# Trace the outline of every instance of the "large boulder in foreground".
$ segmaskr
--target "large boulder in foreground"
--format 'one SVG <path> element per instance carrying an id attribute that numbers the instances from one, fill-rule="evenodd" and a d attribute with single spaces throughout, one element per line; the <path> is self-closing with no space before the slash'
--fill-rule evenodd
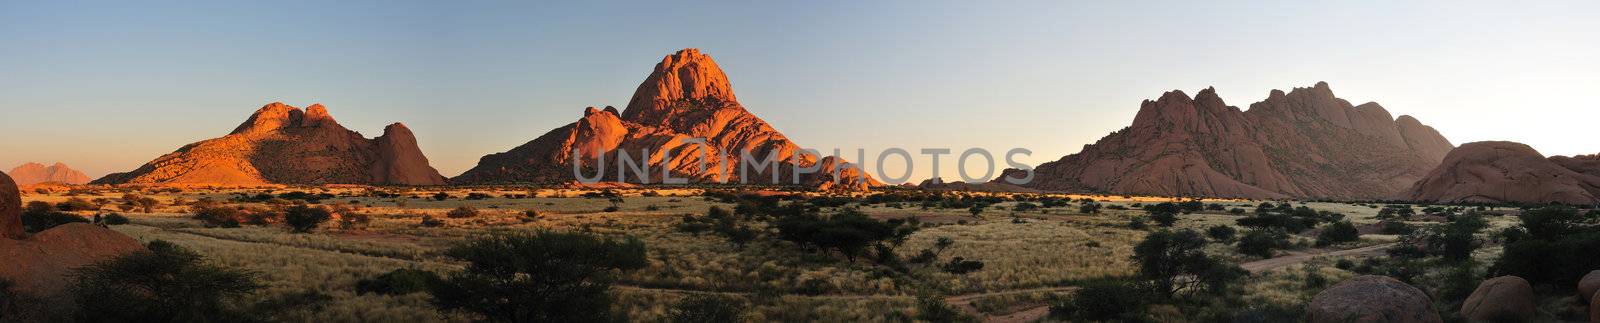
<path id="1" fill-rule="evenodd" d="M 14 184 L 8 176 L 0 172 L 0 222 L 5 225 L 6 238 L 0 238 L 0 278 L 14 282 L 11 292 L 43 299 L 56 299 L 73 285 L 72 275 L 77 268 L 145 249 L 139 241 L 117 232 L 88 223 L 68 223 L 29 236 L 22 232 L 19 224 L 13 232 L 13 223 L 20 224 L 19 196 Z"/>
<path id="2" fill-rule="evenodd" d="M 1600 289 L 1600 270 L 1594 270 L 1584 276 L 1579 282 L 1577 288 L 1582 299 L 1586 301 L 1591 301 Z"/>
<path id="3" fill-rule="evenodd" d="M 1600 168 L 1594 166 L 1600 159 L 1597 155 L 1546 158 L 1537 151 L 1525 144 L 1501 141 L 1486 141 L 1465 144 L 1451 151 L 1442 162 L 1425 177 L 1414 184 L 1408 196 L 1400 197 L 1408 200 L 1451 203 L 1480 202 L 1498 203 L 1507 202 L 1530 203 L 1562 203 L 1570 205 L 1591 205 L 1600 204 Z"/>
<path id="4" fill-rule="evenodd" d="M 1500 276 L 1483 281 L 1471 295 L 1463 302 L 1460 312 L 1463 317 L 1476 322 L 1525 322 L 1531 320 L 1536 313 L 1535 295 L 1532 287 L 1525 279 L 1514 276 Z"/>
<path id="5" fill-rule="evenodd" d="M 1310 322 L 1318 323 L 1375 322 L 1442 322 L 1440 316 L 1432 310 L 1430 299 L 1422 290 L 1386 276 L 1364 275 L 1346 280 L 1319 293 L 1312 299 L 1307 309 Z"/>

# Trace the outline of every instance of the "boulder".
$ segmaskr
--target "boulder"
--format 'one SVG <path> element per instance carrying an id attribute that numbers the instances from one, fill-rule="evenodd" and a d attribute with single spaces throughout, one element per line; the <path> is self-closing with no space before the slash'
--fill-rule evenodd
<path id="1" fill-rule="evenodd" d="M 1589 311 L 1590 309 L 1589 321 L 1592 323 L 1600 323 L 1600 297 L 1593 297 L 1590 302 Z"/>
<path id="2" fill-rule="evenodd" d="M 1499 203 L 1511 202 L 1537 204 L 1548 203 L 1562 203 L 1570 205 L 1594 205 L 1600 202 L 1600 174 L 1593 171 L 1593 157 L 1587 156 L 1545 158 L 1542 154 L 1525 144 L 1501 141 L 1486 141 L 1464 144 L 1448 153 L 1443 162 L 1412 186 L 1408 195 L 1398 197 L 1408 200 L 1451 203 L 1469 203 L 1476 202 Z"/>
<path id="3" fill-rule="evenodd" d="M 1600 290 L 1600 270 L 1594 270 L 1582 277 L 1578 284 L 1577 288 L 1581 297 L 1586 301 L 1592 300 L 1596 294 L 1597 290 Z"/>
<path id="4" fill-rule="evenodd" d="M 1514 276 L 1500 276 L 1483 281 L 1463 303 L 1460 312 L 1462 316 L 1472 321 L 1489 322 L 1527 322 L 1536 314 L 1535 294 L 1531 286 L 1525 279 Z"/>
<path id="5" fill-rule="evenodd" d="M 1351 322 L 1442 322 L 1441 317 L 1431 309 L 1431 300 L 1422 290 L 1386 276 L 1364 275 L 1346 280 L 1316 294 L 1308 306 L 1307 311 L 1310 322 L 1342 323 Z"/>

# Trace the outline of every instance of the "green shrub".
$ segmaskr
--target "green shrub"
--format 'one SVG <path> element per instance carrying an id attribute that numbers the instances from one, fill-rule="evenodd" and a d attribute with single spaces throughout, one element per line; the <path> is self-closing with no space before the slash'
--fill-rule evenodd
<path id="1" fill-rule="evenodd" d="M 429 287 L 441 281 L 440 276 L 432 272 L 416 269 L 402 269 L 394 270 L 375 277 L 358 281 L 356 285 L 357 294 L 375 293 L 385 295 L 401 295 L 428 291 Z"/>
<path id="2" fill-rule="evenodd" d="M 1207 229 L 1207 236 L 1217 242 L 1231 242 L 1236 236 L 1237 230 L 1231 226 L 1223 225 L 1215 225 Z"/>
<path id="3" fill-rule="evenodd" d="M 1325 226 L 1317 236 L 1316 244 L 1319 246 L 1327 246 L 1335 244 L 1357 241 L 1360 235 L 1359 230 L 1351 223 L 1347 221 L 1341 221 Z"/>
<path id="4" fill-rule="evenodd" d="M 1237 248 L 1240 253 L 1265 258 L 1271 258 L 1275 249 L 1280 249 L 1285 247 L 1289 244 L 1287 234 L 1281 231 L 1267 229 L 1263 230 L 1251 230 L 1242 236 L 1237 243 Z"/>
<path id="5" fill-rule="evenodd" d="M 239 320 L 245 307 L 241 302 L 244 297 L 262 286 L 255 282 L 254 274 L 209 264 L 196 253 L 161 240 L 150 242 L 147 251 L 140 251 L 78 269 L 79 281 L 72 291 L 72 296 L 79 308 L 77 321 L 92 322 L 221 322 Z"/>
<path id="6" fill-rule="evenodd" d="M 105 224 L 110 225 L 124 225 L 130 223 L 130 219 L 123 215 L 119 213 L 111 213 L 106 215 L 104 219 Z"/>
<path id="7" fill-rule="evenodd" d="M 61 225 L 69 223 L 86 223 L 90 222 L 89 220 L 77 215 L 58 211 L 54 205 L 39 201 L 33 201 L 27 203 L 20 217 L 25 231 L 35 233 L 43 231 Z"/>
<path id="8" fill-rule="evenodd" d="M 201 221 L 208 227 L 221 227 L 228 228 L 239 227 L 245 218 L 245 213 L 241 210 L 233 207 L 217 206 L 207 206 L 199 209 L 192 217 Z"/>
<path id="9" fill-rule="evenodd" d="M 308 233 L 315 229 L 323 223 L 331 220 L 332 214 L 329 210 L 323 207 L 313 207 L 302 205 L 298 205 L 288 208 L 285 212 L 284 222 L 290 227 L 292 232 L 299 233 Z"/>
<path id="10" fill-rule="evenodd" d="M 740 301 L 729 297 L 705 295 L 697 295 L 688 297 L 674 305 L 668 314 L 670 322 L 681 323 L 724 322 L 742 322 L 741 317 L 746 309 L 744 304 Z"/>
<path id="11" fill-rule="evenodd" d="M 1069 298 L 1052 305 L 1050 311 L 1052 317 L 1065 320 L 1100 321 L 1108 322 L 1123 321 L 1129 321 L 1133 322 L 1144 321 L 1143 314 L 1144 309 L 1150 297 L 1130 283 L 1118 281 L 1099 281 L 1086 284 L 1080 288 Z"/>
<path id="12" fill-rule="evenodd" d="M 541 232 L 497 235 L 474 239 L 446 251 L 447 256 L 468 263 L 465 269 L 453 274 L 430 289 L 435 306 L 442 311 L 462 311 L 476 313 L 489 321 L 506 322 L 600 322 L 613 320 L 611 288 L 613 272 L 634 270 L 647 266 L 644 243 L 631 237 L 621 241 L 584 233 Z"/>

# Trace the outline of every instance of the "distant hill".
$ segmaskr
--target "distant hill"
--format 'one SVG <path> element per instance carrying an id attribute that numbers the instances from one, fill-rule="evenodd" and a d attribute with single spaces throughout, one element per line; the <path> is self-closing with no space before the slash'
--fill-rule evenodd
<path id="1" fill-rule="evenodd" d="M 804 154 L 794 163 L 799 146 L 739 103 L 734 95 L 729 79 L 711 58 L 696 49 L 684 49 L 665 57 L 639 86 L 625 110 L 587 108 L 578 121 L 553 130 L 509 151 L 483 156 L 477 166 L 452 179 L 453 184 L 542 183 L 549 184 L 568 183 L 575 179 L 572 165 L 575 158 L 590 175 L 603 168 L 605 181 L 617 181 L 618 151 L 626 151 L 633 160 L 641 160 L 650 167 L 648 183 L 662 183 L 663 170 L 670 170 L 671 176 L 697 183 L 726 182 L 739 183 L 742 151 L 754 157 L 774 156 L 780 177 L 777 183 L 792 183 L 793 165 L 820 167 L 821 171 L 801 176 L 801 183 L 824 189 L 862 189 L 881 184 L 863 173 L 851 168 L 841 158 Z M 771 170 L 750 169 L 746 177 L 750 183 L 773 183 Z M 705 146 L 684 141 L 693 138 L 705 138 Z M 637 176 L 631 176 L 625 182 L 645 182 Z M 836 178 L 831 172 L 836 169 L 842 170 Z M 646 149 L 650 155 L 641 156 Z"/>
<path id="2" fill-rule="evenodd" d="M 16 167 L 9 172 L 10 176 L 14 179 L 17 185 L 29 185 L 48 182 L 68 184 L 84 184 L 88 183 L 92 180 L 83 173 L 73 169 L 62 163 L 58 162 L 50 166 L 46 166 L 42 164 L 29 162 Z"/>
<path id="3" fill-rule="evenodd" d="M 1024 187 L 1058 191 L 1152 195 L 1269 198 L 1385 199 L 1407 189 L 1442 160 L 1454 145 L 1432 128 L 1407 115 L 1394 118 L 1376 102 L 1355 106 L 1335 96 L 1327 83 L 1318 83 L 1313 87 L 1271 92 L 1265 100 L 1250 105 L 1249 111 L 1226 105 L 1213 88 L 1202 89 L 1193 99 L 1181 91 L 1169 91 L 1156 100 L 1144 100 L 1132 125 L 1106 136 L 1077 153 L 1037 166 L 1034 180 Z M 995 182 L 1024 177 L 1020 170 L 1008 170 Z"/>
<path id="4" fill-rule="evenodd" d="M 304 110 L 276 102 L 263 106 L 228 135 L 183 146 L 176 151 L 160 157 L 130 172 L 111 174 L 95 181 L 100 184 L 197 184 L 236 185 L 285 184 L 443 185 L 446 181 L 429 163 L 418 147 L 413 133 L 400 122 L 386 126 L 383 136 L 368 140 L 359 133 L 346 129 L 331 117 L 324 106 L 315 103 Z"/>

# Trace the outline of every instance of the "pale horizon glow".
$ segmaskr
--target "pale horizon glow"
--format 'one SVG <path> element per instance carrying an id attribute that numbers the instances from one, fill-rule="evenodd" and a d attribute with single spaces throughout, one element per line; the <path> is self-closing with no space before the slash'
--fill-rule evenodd
<path id="1" fill-rule="evenodd" d="M 1326 3 L 1231 2 L 1069 3 L 1058 1 L 987 3 L 936 1 L 770 3 L 730 1 L 694 3 L 455 3 L 424 1 L 318 2 L 0 2 L 0 142 L 0 172 L 27 162 L 63 162 L 93 177 L 130 170 L 186 144 L 225 135 L 263 104 L 279 101 L 301 108 L 320 101 L 344 126 L 374 138 L 388 123 L 403 122 L 413 130 L 432 165 L 448 178 L 462 173 L 484 155 L 505 151 L 578 119 L 586 106 L 623 106 L 661 56 L 692 46 L 712 56 L 730 77 L 741 104 L 802 146 L 828 152 L 840 148 L 845 158 L 857 163 L 856 149 L 866 149 L 868 168 L 882 150 L 900 146 L 917 157 L 912 183 L 930 177 L 919 148 L 983 148 L 996 152 L 997 168 L 1004 168 L 1003 151 L 1018 147 L 1034 152 L 1020 161 L 1033 165 L 1058 159 L 1130 123 L 1141 101 L 1175 89 L 1191 94 L 1213 85 L 1229 105 L 1245 108 L 1271 91 L 1329 82 L 1336 95 L 1357 104 L 1377 101 L 1394 115 L 1411 115 L 1439 131 L 1454 144 L 1500 139 L 1528 144 L 1547 156 L 1600 153 L 1600 143 L 1587 134 L 1600 111 L 1589 95 L 1600 88 L 1600 41 L 1600 2 L 1355 1 Z M 954 156 L 944 157 L 942 178 L 955 180 Z M 896 156 L 884 173 L 900 175 Z"/>

